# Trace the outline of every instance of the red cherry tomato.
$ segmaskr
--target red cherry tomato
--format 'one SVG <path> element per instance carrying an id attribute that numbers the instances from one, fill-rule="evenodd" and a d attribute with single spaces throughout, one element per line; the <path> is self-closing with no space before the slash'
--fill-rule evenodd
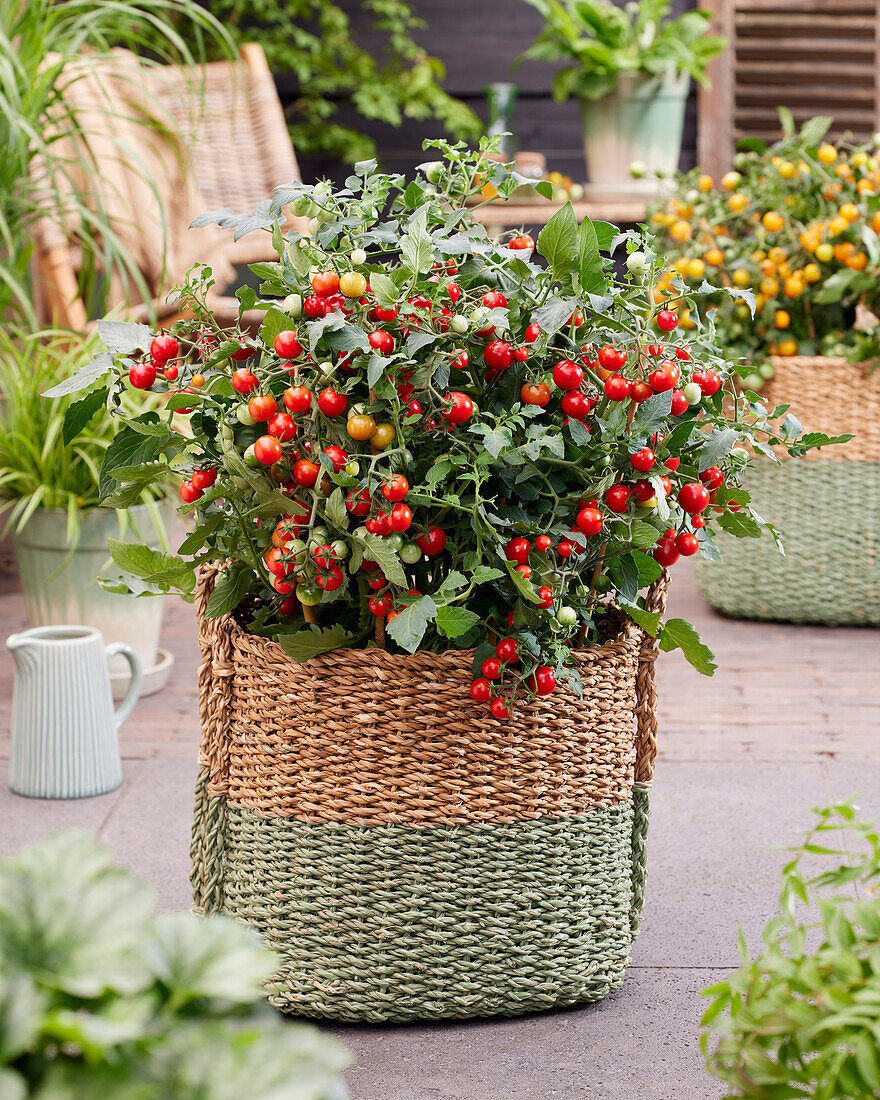
<path id="1" fill-rule="evenodd" d="M 303 303 L 303 311 L 307 317 L 314 319 L 318 319 L 324 316 L 326 312 L 326 308 L 324 300 L 320 297 L 316 295 L 311 295 L 306 297 Z"/>
<path id="2" fill-rule="evenodd" d="M 446 399 L 451 401 L 451 408 L 441 414 L 449 424 L 456 425 L 466 422 L 471 416 L 473 412 L 473 403 L 468 395 L 459 391 L 453 391 L 446 395 Z"/>
<path id="3" fill-rule="evenodd" d="M 560 557 L 566 559 L 570 557 L 574 549 L 573 544 L 567 540 L 563 540 L 559 542 L 556 550 Z"/>
<path id="4" fill-rule="evenodd" d="M 656 369 L 649 374 L 648 381 L 655 392 L 663 392 L 674 389 L 681 377 L 681 369 L 674 360 L 663 360 Z"/>
<path id="5" fill-rule="evenodd" d="M 275 399 L 272 395 L 264 394 L 252 397 L 248 403 L 248 411 L 253 420 L 260 422 L 267 422 L 274 416 L 277 410 L 277 404 Z"/>
<path id="6" fill-rule="evenodd" d="M 513 360 L 513 350 L 510 344 L 500 340 L 495 340 L 487 344 L 484 350 L 484 362 L 490 369 L 501 370 L 505 370 L 509 368 Z"/>
<path id="7" fill-rule="evenodd" d="M 349 454 L 343 449 L 335 445 L 330 445 L 322 451 L 331 461 L 335 472 L 339 472 L 346 464 L 349 460 Z"/>
<path id="8" fill-rule="evenodd" d="M 672 394 L 672 399 L 670 411 L 671 415 L 676 416 L 682 415 L 689 407 L 688 402 L 682 390 L 678 389 L 673 389 Z"/>
<path id="9" fill-rule="evenodd" d="M 698 475 L 700 480 L 710 492 L 715 491 L 721 487 L 724 483 L 724 476 L 722 470 L 717 465 L 709 467 Z"/>
<path id="10" fill-rule="evenodd" d="M 512 638 L 504 638 L 499 641 L 496 646 L 496 654 L 500 661 L 508 664 L 518 662 L 519 659 L 516 640 Z"/>
<path id="11" fill-rule="evenodd" d="M 183 502 L 188 504 L 193 503 L 203 496 L 203 490 L 197 487 L 190 481 L 184 481 L 179 488 L 179 492 L 180 498 Z"/>
<path id="12" fill-rule="evenodd" d="M 277 462 L 281 459 L 283 452 L 281 445 L 275 437 L 270 435 L 264 435 L 256 440 L 254 444 L 254 455 L 260 463 L 267 465 L 271 465 Z"/>
<path id="13" fill-rule="evenodd" d="M 285 413 L 279 413 L 272 417 L 268 422 L 267 426 L 269 434 L 275 437 L 282 442 L 286 442 L 294 438 L 296 434 L 296 423 L 291 415 Z"/>
<path id="14" fill-rule="evenodd" d="M 617 349 L 610 345 L 606 344 L 599 348 L 597 355 L 600 366 L 607 370 L 618 371 L 625 366 L 627 359 L 627 355 L 625 351 Z"/>
<path id="15" fill-rule="evenodd" d="M 368 335 L 368 341 L 371 348 L 379 352 L 383 355 L 390 355 L 394 348 L 394 339 L 387 330 L 379 329 L 372 332 Z"/>
<path id="16" fill-rule="evenodd" d="M 664 466 L 673 472 L 677 470 L 679 466 L 681 461 L 679 457 L 671 457 L 664 460 Z"/>
<path id="17" fill-rule="evenodd" d="M 482 296 L 481 301 L 484 306 L 488 308 L 502 308 L 507 306 L 507 299 L 504 294 L 499 291 L 489 291 Z"/>
<path id="18" fill-rule="evenodd" d="M 369 512 L 371 504 L 371 498 L 368 490 L 364 489 L 356 494 L 350 492 L 347 494 L 345 503 L 346 507 L 350 514 L 359 517 L 365 516 Z"/>
<path id="19" fill-rule="evenodd" d="M 176 381 L 179 374 L 179 368 L 175 365 L 166 367 L 163 372 L 164 377 L 169 381 Z"/>
<path id="20" fill-rule="evenodd" d="M 440 528 L 436 526 L 431 528 L 415 540 L 420 549 L 428 556 L 436 556 L 443 552 L 447 543 L 447 538 L 445 532 Z"/>
<path id="21" fill-rule="evenodd" d="M 348 398 L 343 394 L 339 394 L 336 390 L 331 387 L 327 387 L 320 392 L 318 396 L 318 407 L 323 414 L 329 417 L 335 417 L 340 415 L 345 412 L 348 404 Z"/>
<path id="22" fill-rule="evenodd" d="M 406 477 L 402 475 L 395 475 L 381 485 L 381 492 L 386 500 L 393 503 L 401 501 L 405 498 L 410 488 L 409 483 Z"/>
<path id="23" fill-rule="evenodd" d="M 505 700 L 499 697 L 494 697 L 490 703 L 490 710 L 493 717 L 500 721 L 510 718 L 510 711 Z"/>
<path id="24" fill-rule="evenodd" d="M 391 532 L 401 533 L 409 529 L 412 523 L 412 512 L 409 506 L 403 503 L 398 503 L 391 509 L 389 524 Z"/>
<path id="25" fill-rule="evenodd" d="M 678 324 L 679 319 L 677 314 L 673 311 L 668 309 L 662 309 L 657 315 L 657 324 L 660 329 L 665 332 L 669 332 L 675 329 Z"/>
<path id="26" fill-rule="evenodd" d="M 251 392 L 257 388 L 259 384 L 257 377 L 249 370 L 245 368 L 238 368 L 232 375 L 231 382 L 233 389 L 240 394 L 244 395 Z"/>
<path id="27" fill-rule="evenodd" d="M 527 564 L 530 548 L 530 543 L 525 537 L 515 536 L 509 540 L 505 547 L 505 556 L 508 560 L 516 562 L 519 564 Z"/>
<path id="28" fill-rule="evenodd" d="M 209 467 L 200 469 L 194 471 L 190 479 L 190 483 L 198 490 L 204 490 L 214 485 L 217 478 L 217 471 L 215 467 Z"/>
<path id="29" fill-rule="evenodd" d="M 540 602 L 536 606 L 543 609 L 552 609 L 553 598 L 552 587 L 544 585 L 538 588 L 538 594 L 540 598 Z"/>
<path id="30" fill-rule="evenodd" d="M 546 535 L 539 535 L 535 541 L 535 547 L 540 552 L 544 552 L 552 546 L 552 539 Z"/>
<path id="31" fill-rule="evenodd" d="M 689 482 L 681 486 L 678 493 L 678 501 L 685 512 L 696 514 L 703 512 L 710 502 L 709 492 L 703 485 L 696 482 Z"/>
<path id="32" fill-rule="evenodd" d="M 679 554 L 672 540 L 665 538 L 659 540 L 651 554 L 659 564 L 665 568 L 672 566 L 679 559 Z"/>
<path id="33" fill-rule="evenodd" d="M 582 383 L 584 378 L 583 369 L 576 363 L 570 360 L 561 360 L 553 367 L 553 381 L 560 389 L 568 391 L 578 389 Z"/>
<path id="34" fill-rule="evenodd" d="M 310 460 L 302 459 L 295 463 L 293 470 L 293 477 L 297 484 L 306 487 L 313 487 L 316 483 L 321 470 L 318 464 Z"/>
<path id="35" fill-rule="evenodd" d="M 588 506 L 582 509 L 578 514 L 576 520 L 577 528 L 586 535 L 590 536 L 598 534 L 602 530 L 603 524 L 603 518 L 601 513 L 597 508 Z"/>
<path id="36" fill-rule="evenodd" d="M 523 404 L 543 407 L 547 405 L 550 399 L 550 390 L 546 383 L 540 381 L 539 383 L 525 384 L 521 387 L 520 395 Z"/>
<path id="37" fill-rule="evenodd" d="M 532 676 L 528 678 L 527 683 L 528 687 L 539 696 L 546 696 L 551 694 L 556 688 L 557 684 L 553 667 L 544 665 L 545 666 L 538 666 Z"/>
<path id="38" fill-rule="evenodd" d="M 279 358 L 290 360 L 297 358 L 302 352 L 302 346 L 298 341 L 296 332 L 292 330 L 285 330 L 278 333 L 274 341 L 274 349 Z"/>
<path id="39" fill-rule="evenodd" d="M 488 702 L 491 692 L 489 680 L 484 677 L 480 677 L 473 681 L 470 688 L 470 694 L 473 700 L 483 703 Z"/>
<path id="40" fill-rule="evenodd" d="M 528 343 L 533 343 L 538 339 L 541 334 L 541 329 L 539 325 L 533 322 L 528 325 L 524 333 L 524 340 Z"/>
<path id="41" fill-rule="evenodd" d="M 310 408 L 312 399 L 312 392 L 305 386 L 297 385 L 287 389 L 283 396 L 284 403 L 290 412 L 305 412 Z"/>
<path id="42" fill-rule="evenodd" d="M 378 617 L 382 617 L 387 616 L 392 609 L 391 601 L 388 597 L 383 596 L 368 599 L 368 607 L 372 614 Z"/>
<path id="43" fill-rule="evenodd" d="M 482 677 L 488 680 L 495 680 L 500 678 L 500 668 L 501 660 L 497 657 L 489 657 L 484 660 L 481 667 Z"/>
<path id="44" fill-rule="evenodd" d="M 683 556 L 692 556 L 699 550 L 699 542 L 695 534 L 683 531 L 679 533 L 675 541 L 675 545 L 678 552 Z"/>
<path id="45" fill-rule="evenodd" d="M 534 238 L 527 234 L 515 236 L 509 241 L 508 247 L 513 250 L 523 250 L 532 251 L 535 246 Z"/>
<path id="46" fill-rule="evenodd" d="M 641 404 L 654 394 L 654 390 L 649 384 L 641 381 L 634 381 L 631 396 L 636 403 Z"/>
<path id="47" fill-rule="evenodd" d="M 179 353 L 179 344 L 176 338 L 166 333 L 162 333 L 153 338 L 150 345 L 150 352 L 151 358 L 160 364 L 164 364 L 169 360 L 177 357 Z"/>
<path id="48" fill-rule="evenodd" d="M 619 374 L 613 374 L 604 381 L 604 393 L 610 400 L 617 401 L 625 400 L 631 396 L 633 383 Z"/>
<path id="49" fill-rule="evenodd" d="M 655 491 L 650 482 L 645 479 L 638 479 L 632 486 L 633 495 L 638 503 L 644 503 L 649 500 L 655 495 Z"/>
<path id="50" fill-rule="evenodd" d="M 655 464 L 655 456 L 653 451 L 649 447 L 644 447 L 635 453 L 630 455 L 630 463 L 638 472 L 646 472 L 652 469 Z"/>
<path id="51" fill-rule="evenodd" d="M 129 381 L 133 388 L 145 390 L 150 389 L 155 381 L 157 374 L 157 369 L 150 364 L 143 363 L 133 365 L 129 372 Z"/>
<path id="52" fill-rule="evenodd" d="M 563 395 L 561 401 L 561 408 L 566 415 L 578 419 L 582 419 L 588 415 L 593 406 L 590 400 L 579 390 L 568 390 Z"/>
<path id="53" fill-rule="evenodd" d="M 311 279 L 311 285 L 316 294 L 325 297 L 335 293 L 339 290 L 340 281 L 339 277 L 335 272 L 329 271 L 320 271 L 313 275 Z"/>
<path id="54" fill-rule="evenodd" d="M 633 491 L 628 486 L 621 484 L 617 484 L 610 487 L 605 494 L 605 500 L 610 510 L 618 514 L 626 511 Z"/>

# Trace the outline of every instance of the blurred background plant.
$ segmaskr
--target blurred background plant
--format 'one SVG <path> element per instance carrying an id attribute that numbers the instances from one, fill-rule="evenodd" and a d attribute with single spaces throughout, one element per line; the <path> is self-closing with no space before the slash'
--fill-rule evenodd
<path id="1" fill-rule="evenodd" d="M 83 833 L 72 831 L 54 835 L 0 862 L 0 1095 L 6 1100 L 164 1100 L 169 1097 L 236 1100 L 345 1100 L 347 1093 L 338 1073 L 350 1061 L 343 1047 L 310 1026 L 282 1020 L 262 999 L 276 961 L 252 930 L 226 917 L 200 918 L 187 912 L 155 914 L 154 890 L 130 872 L 114 864 L 108 851 Z"/>
<path id="2" fill-rule="evenodd" d="M 75 545 L 82 512 L 99 506 L 99 473 L 104 454 L 116 435 L 120 422 L 106 407 L 106 388 L 95 386 L 89 393 L 90 420 L 83 415 L 70 419 L 67 414 L 73 400 L 70 396 L 49 400 L 42 395 L 94 359 L 101 346 L 97 336 L 73 343 L 69 334 L 57 332 L 38 332 L 31 335 L 0 334 L 0 518 L 6 513 L 5 528 L 21 532 L 37 509 L 60 509 L 68 512 L 67 541 Z M 150 503 L 157 495 L 148 488 L 141 494 L 140 503 Z M 140 411 L 144 402 L 138 401 L 128 411 Z M 133 400 L 126 394 L 122 399 L 124 404 Z"/>
<path id="3" fill-rule="evenodd" d="M 816 821 L 783 869 L 779 912 L 763 929 L 763 950 L 751 960 L 742 932 L 738 943 L 744 964 L 728 979 L 704 991 L 712 1002 L 703 1018 L 701 1043 L 709 1071 L 729 1088 L 728 1100 L 811 1097 L 817 1100 L 866 1100 L 880 1095 L 880 1064 L 876 1039 L 880 1029 L 880 838 L 873 821 L 858 819 L 851 801 L 814 810 Z M 831 868 L 808 873 L 810 863 L 818 859 Z"/>
<path id="4" fill-rule="evenodd" d="M 290 112 L 291 136 L 298 156 L 323 153 L 350 163 L 375 155 L 375 141 L 345 120 L 354 111 L 359 117 L 399 126 L 404 119 L 439 121 L 451 137 L 474 139 L 483 132 L 483 125 L 470 108 L 444 91 L 442 85 L 446 68 L 414 41 L 413 33 L 426 26 L 405 0 L 364 0 L 361 7 L 371 15 L 370 41 L 363 46 L 355 40 L 350 20 L 343 8 L 327 0 L 214 0 L 209 8 L 237 43 L 259 41 L 277 78 L 290 74 L 296 79 L 297 93 Z M 190 34 L 185 17 L 176 20 L 181 33 Z"/>
<path id="5" fill-rule="evenodd" d="M 208 52 L 232 51 L 230 41 L 219 22 L 194 0 L 138 0 L 134 3 L 111 0 L 26 0 L 0 0 L 0 63 L 4 73 L 0 95 L 0 231 L 0 316 L 35 327 L 37 312 L 29 270 L 35 223 L 48 212 L 65 210 L 76 219 L 83 295 L 89 301 L 100 301 L 101 289 L 115 270 L 124 273 L 146 296 L 147 291 L 135 262 L 91 193 L 78 180 L 88 177 L 94 166 L 80 121 L 64 97 L 64 73 L 74 61 L 83 75 L 117 46 L 149 55 L 151 63 L 194 65 Z M 114 141 L 113 118 L 107 115 L 104 140 Z M 134 164 L 134 153 L 120 146 L 120 156 Z M 175 22 L 186 23 L 185 38 L 175 28 Z"/>
<path id="6" fill-rule="evenodd" d="M 705 281 L 741 288 L 744 296 L 755 295 L 756 311 L 754 322 L 745 300 L 738 304 L 727 294 L 719 295 L 716 317 L 720 340 L 735 354 L 745 357 L 746 386 L 755 390 L 774 373 L 767 356 L 844 355 L 853 362 L 869 361 L 880 355 L 880 162 L 874 142 L 857 146 L 843 139 L 833 146 L 824 139 L 833 119 L 817 116 L 796 132 L 790 111 L 780 109 L 785 136 L 769 148 L 760 138 L 743 140 L 732 169 L 717 182 L 697 169 L 678 178 L 675 194 L 649 217 L 660 249 L 671 261 L 671 269 L 657 291 L 663 294 L 678 274 L 694 289 Z"/>

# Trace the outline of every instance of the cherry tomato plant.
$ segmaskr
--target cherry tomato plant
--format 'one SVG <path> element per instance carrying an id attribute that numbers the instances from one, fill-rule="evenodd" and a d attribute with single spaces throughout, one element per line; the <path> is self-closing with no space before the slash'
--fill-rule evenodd
<path id="1" fill-rule="evenodd" d="M 103 322 L 99 330 L 109 350 L 88 373 L 111 375 L 110 407 L 129 386 L 167 394 L 166 412 L 131 416 L 108 452 L 101 475 L 107 503 L 119 505 L 161 475 L 175 472 L 191 528 L 176 557 L 114 543 L 113 560 L 142 590 L 194 592 L 194 568 L 212 561 L 224 564 L 206 613 L 233 613 L 246 629 L 275 638 L 296 661 L 342 646 L 383 645 L 393 651 L 473 649 L 474 695 L 502 720 L 521 698 L 550 694 L 560 682 L 578 685 L 570 652 L 598 638 L 612 598 L 667 649 L 679 647 L 702 672 L 714 670 L 711 654 L 686 621 L 665 621 L 646 607 L 645 590 L 684 554 L 716 555 L 711 530 L 756 537 L 763 527 L 740 483 L 748 458 L 743 442 L 769 454 L 780 443 L 794 456 L 830 441 L 824 435 L 803 436 L 794 416 L 779 420 L 732 393 L 729 364 L 705 328 L 685 338 L 674 297 L 655 305 L 651 290 L 664 263 L 640 236 L 577 218 L 567 204 L 544 226 L 534 248 L 492 240 L 466 202 L 488 184 L 505 196 L 523 179 L 466 147 L 431 142 L 443 153 L 414 181 L 379 173 L 374 162 L 358 164 L 342 190 L 293 183 L 252 215 L 219 218 L 239 233 L 256 228 L 271 234 L 279 259 L 252 268 L 263 284 L 238 291 L 242 311 L 262 313 L 260 331 L 218 329 L 209 308 L 210 272 L 197 268 L 179 293 L 187 318 L 160 335 L 138 325 Z M 307 237 L 284 228 L 284 211 L 306 198 L 319 211 Z M 617 250 L 640 259 L 617 275 L 609 257 Z"/>
<path id="2" fill-rule="evenodd" d="M 734 161 L 735 167 L 717 182 L 698 168 L 680 178 L 674 195 L 650 216 L 658 247 L 672 262 L 654 288 L 658 302 L 688 286 L 708 292 L 709 283 L 741 290 L 741 296 L 717 295 L 716 332 L 730 353 L 744 357 L 745 388 L 756 391 L 774 374 L 768 356 L 842 355 L 854 362 L 876 359 L 880 353 L 880 160 L 876 146 L 824 140 L 832 119 L 819 117 L 808 121 L 796 134 L 790 114 L 782 110 L 785 137 L 769 149 L 760 139 L 747 139 Z"/>

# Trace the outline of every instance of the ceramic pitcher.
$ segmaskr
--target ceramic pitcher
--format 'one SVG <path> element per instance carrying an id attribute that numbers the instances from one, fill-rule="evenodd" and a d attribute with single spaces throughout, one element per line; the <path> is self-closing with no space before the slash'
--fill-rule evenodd
<path id="1" fill-rule="evenodd" d="M 102 633 L 89 627 L 60 625 L 35 628 L 9 637 L 6 642 L 16 661 L 16 676 L 13 690 L 10 789 L 21 795 L 46 798 L 75 798 L 95 795 L 115 789 L 123 779 L 117 732 L 131 712 L 142 687 L 142 665 L 132 648 L 121 643 L 105 646 Z M 108 666 L 111 657 L 120 653 L 131 665 L 132 675 L 128 691 L 119 708 L 114 712 Z"/>

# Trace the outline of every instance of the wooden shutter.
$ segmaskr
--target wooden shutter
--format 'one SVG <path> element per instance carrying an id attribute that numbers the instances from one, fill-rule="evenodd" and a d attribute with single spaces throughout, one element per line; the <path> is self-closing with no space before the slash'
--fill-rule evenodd
<path id="1" fill-rule="evenodd" d="M 877 71 L 880 64 L 879 0 L 703 0 L 702 7 L 712 12 L 715 30 L 729 38 L 731 47 L 711 66 L 712 88 L 698 91 L 698 161 L 705 170 L 716 176 L 730 168 L 736 141 L 750 135 L 773 141 L 780 136 L 777 107 L 788 106 L 798 124 L 816 115 L 833 115 L 836 121 L 831 135 L 849 132 L 862 141 L 879 128 L 880 78 Z"/>

